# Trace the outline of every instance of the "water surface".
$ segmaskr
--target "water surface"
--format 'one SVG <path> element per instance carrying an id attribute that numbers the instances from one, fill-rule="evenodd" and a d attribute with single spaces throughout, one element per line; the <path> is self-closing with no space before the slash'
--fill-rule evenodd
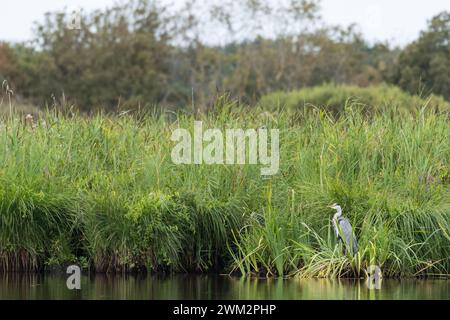
<path id="1" fill-rule="evenodd" d="M 0 278 L 0 299 L 136 299 L 140 300 L 159 299 L 258 299 L 279 299 L 312 300 L 320 299 L 355 300 L 380 299 L 441 299 L 450 300 L 450 280 L 383 280 L 380 290 L 369 289 L 364 280 L 335 280 L 313 279 L 306 280 L 294 279 L 285 280 L 281 279 L 248 279 L 206 275 L 197 276 L 187 275 L 159 276 L 152 275 L 142 276 L 131 276 L 83 275 L 81 281 L 81 290 L 70 291 L 66 285 L 66 275 L 32 275 L 2 274 Z"/>

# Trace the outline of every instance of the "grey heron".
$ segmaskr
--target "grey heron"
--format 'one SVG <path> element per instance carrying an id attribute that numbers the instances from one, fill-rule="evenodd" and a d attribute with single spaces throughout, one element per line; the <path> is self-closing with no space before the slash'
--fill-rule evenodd
<path id="1" fill-rule="evenodd" d="M 353 256 L 358 252 L 358 245 L 356 237 L 354 233 L 351 225 L 348 219 L 342 216 L 342 209 L 339 205 L 335 203 L 329 207 L 337 211 L 335 215 L 333 216 L 332 221 L 335 232 L 338 240 L 344 243 L 344 253 L 345 255 L 349 247 Z"/>

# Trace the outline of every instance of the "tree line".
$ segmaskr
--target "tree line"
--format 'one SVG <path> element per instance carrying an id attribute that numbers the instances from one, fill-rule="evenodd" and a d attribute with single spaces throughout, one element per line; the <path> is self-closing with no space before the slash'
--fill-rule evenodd
<path id="1" fill-rule="evenodd" d="M 394 84 L 413 93 L 435 93 L 450 99 L 450 12 L 444 12 L 432 18 L 417 40 L 403 48 L 394 47 L 388 43 L 368 43 L 355 26 L 343 27 L 325 25 L 320 16 L 320 2 L 313 0 L 295 0 L 278 4 L 265 0 L 222 1 L 220 5 L 209 5 L 197 0 L 186 1 L 184 6 L 175 9 L 157 1 L 136 0 L 123 4 L 119 4 L 107 9 L 81 14 L 80 29 L 66 28 L 71 16 L 71 12 L 56 12 L 46 14 L 44 21 L 35 25 L 33 41 L 22 43 L 0 43 L 0 81 L 7 80 L 17 98 L 41 106 L 66 103 L 76 106 L 85 112 L 100 109 L 111 111 L 123 108 L 143 108 L 158 104 L 180 108 L 194 104 L 206 110 L 218 95 L 227 94 L 245 103 L 254 103 L 264 94 L 279 90 L 291 90 L 327 83 L 343 83 L 365 86 L 386 82 Z"/>

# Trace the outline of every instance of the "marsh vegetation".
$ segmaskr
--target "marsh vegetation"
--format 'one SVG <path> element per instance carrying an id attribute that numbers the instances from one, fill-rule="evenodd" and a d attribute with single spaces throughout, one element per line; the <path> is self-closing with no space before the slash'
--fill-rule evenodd
<path id="1" fill-rule="evenodd" d="M 362 276 L 369 265 L 379 265 L 386 276 L 397 277 L 405 276 L 448 275 L 450 268 L 449 139 L 448 111 L 428 107 L 426 103 L 420 107 L 398 106 L 381 106 L 367 113 L 361 102 L 348 101 L 338 113 L 310 105 L 268 111 L 260 106 L 246 106 L 224 97 L 218 100 L 211 112 L 204 114 L 184 112 L 123 113 L 119 115 L 98 114 L 91 117 L 48 111 L 33 119 L 13 115 L 2 119 L 0 133 L 0 269 L 4 271 L 35 271 L 76 262 L 99 272 L 157 271 L 204 272 L 213 270 L 248 275 L 316 277 L 347 277 Z M 171 134 L 175 128 L 192 129 L 194 120 L 202 120 L 204 128 L 278 128 L 280 132 L 280 166 L 278 174 L 271 177 L 261 177 L 259 165 L 175 165 L 170 157 L 172 147 Z M 330 221 L 333 211 L 326 206 L 337 201 L 353 225 L 360 247 L 358 255 L 345 256 L 336 242 Z"/>
<path id="2" fill-rule="evenodd" d="M 80 25 L 76 30 L 67 27 L 70 12 L 51 12 L 35 27 L 33 40 L 22 43 L 0 42 L 0 79 L 2 86 L 0 101 L 0 272 L 51 270 L 75 263 L 96 272 L 219 272 L 251 276 L 330 277 L 362 277 L 368 266 L 379 265 L 387 277 L 445 276 L 450 273 L 450 130 L 449 121 L 450 103 L 450 14 L 444 11 L 432 18 L 417 40 L 401 48 L 388 43 L 369 43 L 355 26 L 330 26 L 320 18 L 320 0 L 276 1 L 221 0 L 220 5 L 206 5 L 204 1 L 186 1 L 182 7 L 165 6 L 163 1 L 135 0 L 90 13 L 79 13 Z M 173 130 L 186 128 L 192 134 L 194 121 L 201 121 L 204 129 L 275 129 L 279 130 L 279 168 L 273 176 L 261 176 L 261 165 L 247 159 L 241 165 L 213 164 L 176 164 L 171 160 Z M 358 239 L 359 251 L 355 256 L 345 255 L 332 230 L 332 203 L 340 203 Z"/>

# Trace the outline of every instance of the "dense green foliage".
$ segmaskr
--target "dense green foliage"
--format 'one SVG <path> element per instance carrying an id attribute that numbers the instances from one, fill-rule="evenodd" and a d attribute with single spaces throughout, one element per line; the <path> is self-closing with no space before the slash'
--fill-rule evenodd
<path id="1" fill-rule="evenodd" d="M 450 268 L 449 102 L 450 56 L 448 12 L 435 16 L 418 40 L 403 49 L 393 49 L 387 44 L 370 44 L 352 27 L 346 28 L 321 25 L 317 1 L 290 1 L 288 6 L 270 1 L 225 1 L 219 6 L 199 8 L 200 2 L 190 1 L 179 11 L 149 0 L 136 0 L 105 10 L 83 15 L 80 31 L 67 28 L 68 12 L 50 13 L 36 28 L 34 41 L 26 44 L 0 43 L 0 204 L 0 270 L 36 270 L 76 262 L 99 271 L 207 271 L 215 269 L 246 274 L 316 276 L 360 276 L 369 265 L 378 264 L 387 276 L 404 276 L 449 274 Z M 205 128 L 280 128 L 281 148 L 280 172 L 273 177 L 263 178 L 257 165 L 174 165 L 171 160 L 171 131 L 180 127 L 192 129 L 194 120 L 203 120 Z M 336 241 L 330 223 L 333 212 L 326 206 L 338 201 L 354 226 L 361 248 L 356 256 L 345 256 Z M 219 44 L 210 44 L 200 35 L 212 25 L 229 37 Z M 271 37 L 259 32 L 263 26 L 275 30 Z"/>
<path id="2" fill-rule="evenodd" d="M 199 116 L 205 128 L 255 128 L 263 126 L 280 129 L 280 172 L 271 178 L 261 177 L 258 165 L 174 165 L 171 160 L 171 132 L 178 127 L 192 129 L 194 116 L 178 114 L 176 118 L 169 114 L 143 116 L 127 114 L 87 118 L 47 113 L 33 124 L 16 117 L 2 121 L 0 134 L 0 270 L 31 270 L 74 262 L 94 267 L 97 271 L 161 270 L 183 271 L 188 270 L 206 271 L 214 268 L 251 273 L 315 276 L 350 276 L 361 273 L 369 264 L 378 264 L 388 276 L 435 274 L 446 274 L 450 271 L 449 142 L 448 113 L 440 114 L 426 107 L 407 114 L 374 112 L 369 118 L 361 113 L 357 105 L 350 105 L 336 118 L 316 109 L 293 113 L 288 110 L 271 113 L 221 100 L 211 114 Z M 336 243 L 330 222 L 333 212 L 326 206 L 333 202 L 340 203 L 353 224 L 360 243 L 360 253 L 354 257 L 345 256 Z M 255 217 L 264 217 L 261 225 Z"/>
<path id="3" fill-rule="evenodd" d="M 442 111 L 450 111 L 450 104 L 441 97 L 432 95 L 428 97 L 422 97 L 415 95 L 411 95 L 394 86 L 382 85 L 362 88 L 362 87 L 343 85 L 325 85 L 288 92 L 277 92 L 266 95 L 261 98 L 260 103 L 261 107 L 268 110 L 275 110 L 278 108 L 287 108 L 293 111 L 305 108 L 323 108 L 335 114 L 342 112 L 347 104 L 352 104 L 367 112 L 396 110 L 405 113 L 415 112 L 420 107 L 427 106 L 427 108 Z"/>
<path id="4" fill-rule="evenodd" d="M 396 74 L 396 59 L 400 50 L 383 43 L 369 44 L 355 28 L 329 26 L 320 20 L 317 1 L 292 1 L 288 7 L 272 1 L 225 1 L 219 6 L 205 6 L 195 1 L 190 1 L 178 11 L 157 1 L 137 0 L 101 11 L 82 13 L 80 30 L 70 30 L 66 25 L 70 18 L 70 12 L 56 12 L 50 14 L 36 27 L 32 43 L 0 45 L 0 82 L 6 79 L 17 94 L 38 106 L 63 104 L 62 99 L 85 111 L 146 107 L 156 104 L 181 108 L 194 103 L 208 109 L 217 95 L 228 93 L 244 102 L 256 102 L 262 95 L 278 90 L 291 90 L 328 83 L 347 83 L 364 86 L 384 81 L 403 82 Z M 429 67 L 424 65 L 424 69 L 414 73 L 415 80 L 426 78 L 433 82 L 434 73 L 424 73 Z M 221 34 L 221 44 L 210 44 L 209 28 Z M 269 26 L 275 31 L 271 38 L 257 31 Z M 406 88 L 416 94 L 422 87 L 412 83 Z M 445 53 L 439 53 L 439 59 L 447 63 L 450 59 Z M 448 90 L 448 85 L 439 81 L 441 87 Z M 433 59 L 435 52 L 431 51 L 427 54 Z"/>
<path id="5" fill-rule="evenodd" d="M 416 92 L 420 89 L 426 92 L 432 91 L 443 96 L 448 99 L 450 98 L 450 12 L 443 12 L 433 18 L 430 22 L 427 30 L 423 31 L 419 39 L 411 44 L 400 54 L 392 80 L 406 90 Z"/>

